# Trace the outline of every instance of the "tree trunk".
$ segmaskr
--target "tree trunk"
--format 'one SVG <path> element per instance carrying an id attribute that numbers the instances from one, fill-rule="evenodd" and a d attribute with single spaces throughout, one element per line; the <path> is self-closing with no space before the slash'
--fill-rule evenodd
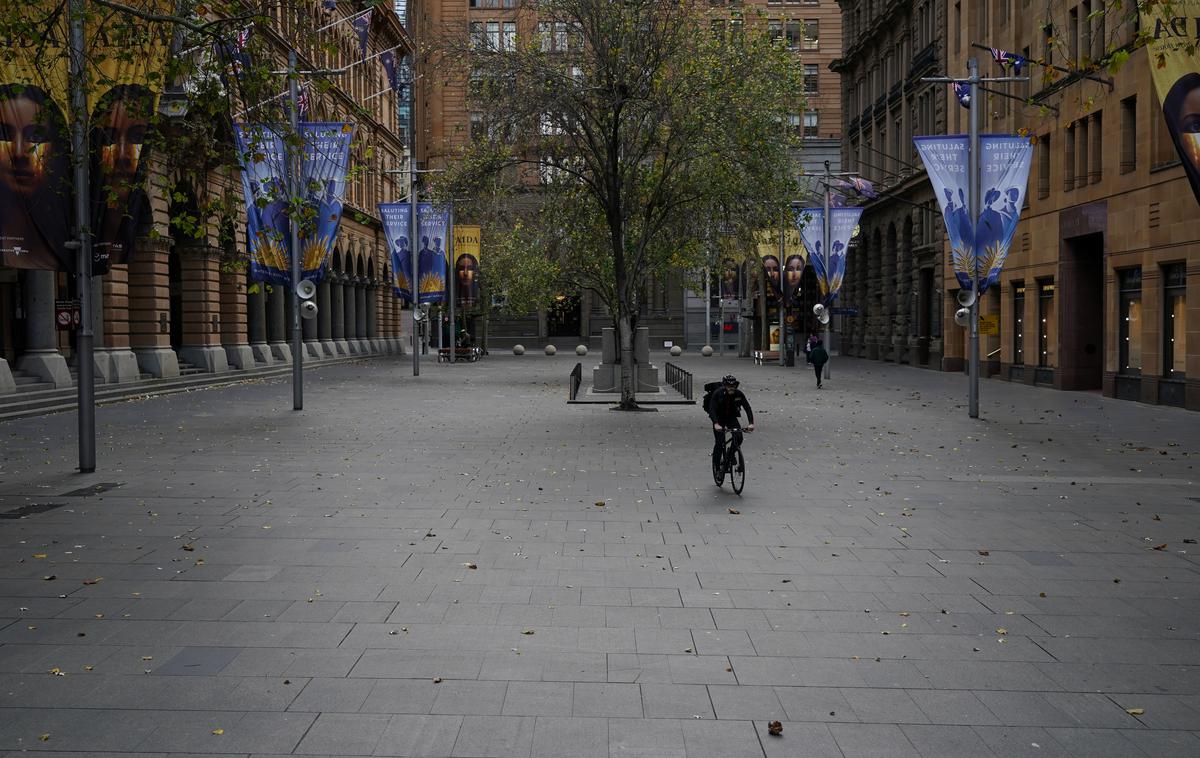
<path id="1" fill-rule="evenodd" d="M 636 399 L 636 376 L 633 347 L 634 337 L 634 321 L 626 303 L 621 303 L 617 321 L 621 368 L 620 377 L 620 385 L 621 397 L 619 407 L 623 410 L 632 410 L 637 408 Z"/>

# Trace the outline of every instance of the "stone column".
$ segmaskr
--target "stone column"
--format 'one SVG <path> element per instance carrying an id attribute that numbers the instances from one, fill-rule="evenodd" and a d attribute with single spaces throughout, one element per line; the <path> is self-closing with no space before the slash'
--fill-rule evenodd
<path id="1" fill-rule="evenodd" d="M 11 394 L 16 392 L 16 384 L 6 359 L 0 357 L 0 395 Z"/>
<path id="2" fill-rule="evenodd" d="M 331 276 L 330 289 L 331 295 L 330 302 L 331 336 L 336 355 L 350 355 L 349 346 L 345 339 L 345 311 L 344 307 L 345 293 L 345 276 L 341 274 L 335 274 Z"/>
<path id="3" fill-rule="evenodd" d="M 245 283 L 245 272 L 238 267 L 231 270 L 223 270 L 220 274 L 220 320 L 221 340 L 226 356 L 227 363 L 231 366 L 243 370 L 255 368 L 255 355 L 249 343 L 248 316 L 248 302 Z"/>
<path id="4" fill-rule="evenodd" d="M 103 293 L 104 286 L 102 277 L 92 277 L 90 284 L 90 301 L 92 313 L 93 341 L 93 374 L 97 384 L 109 383 L 112 371 L 110 357 L 105 344 L 105 330 Z"/>
<path id="5" fill-rule="evenodd" d="M 290 346 L 288 342 L 287 313 L 286 291 L 283 285 L 271 285 L 271 290 L 267 296 L 267 339 L 273 356 L 277 362 L 289 363 L 292 358 Z"/>
<path id="6" fill-rule="evenodd" d="M 131 347 L 142 371 L 158 378 L 179 377 L 178 359 L 170 343 L 170 311 L 169 262 L 171 239 L 161 238 L 139 238 L 133 259 L 129 266 L 129 293 L 130 337 Z"/>
<path id="7" fill-rule="evenodd" d="M 56 271 L 28 270 L 25 274 L 24 297 L 26 313 L 26 350 L 19 358 L 17 365 L 18 370 L 37 376 L 43 381 L 50 382 L 57 388 L 74 386 L 65 358 L 58 350 L 54 305 L 56 293 Z"/>
<path id="8" fill-rule="evenodd" d="M 362 352 L 361 348 L 358 343 L 356 322 L 357 306 L 356 302 L 358 289 L 353 276 L 347 276 L 343 285 L 344 296 L 343 321 L 345 341 L 348 346 L 348 353 L 357 355 Z"/>
<path id="9" fill-rule="evenodd" d="M 176 253 L 180 258 L 182 286 L 182 344 L 179 351 L 179 358 L 210 373 L 220 373 L 230 370 L 222 343 L 220 275 L 220 260 L 223 252 L 220 248 L 199 244 L 177 244 Z"/>
<path id="10" fill-rule="evenodd" d="M 378 306 L 379 287 L 378 282 L 372 281 L 365 291 L 366 297 L 365 308 L 366 336 L 374 352 L 386 352 L 383 342 L 379 339 Z"/>
<path id="11" fill-rule="evenodd" d="M 332 340 L 332 311 L 330 279 L 334 274 L 330 271 L 318 285 L 317 301 L 319 310 L 317 318 L 317 331 L 322 357 L 334 357 L 337 353 Z"/>
<path id="12" fill-rule="evenodd" d="M 360 278 L 355 285 L 355 333 L 361 354 L 367 354 L 373 352 L 373 347 L 368 340 L 367 327 L 367 299 L 370 293 L 366 280 Z"/>
<path id="13" fill-rule="evenodd" d="M 318 316 L 313 318 L 307 319 L 301 318 L 302 337 L 304 345 L 306 357 L 317 359 L 322 358 L 322 350 L 318 338 L 318 320 L 321 309 L 318 300 L 318 296 L 314 295 L 313 301 L 318 306 Z"/>
<path id="14" fill-rule="evenodd" d="M 262 283 L 251 283 L 246 289 L 254 288 L 254 292 L 248 292 L 246 297 L 247 319 L 247 327 L 249 338 L 249 344 L 255 364 L 260 363 L 270 366 L 275 360 L 267 341 L 267 296 L 265 290 L 266 285 Z"/>
<path id="15" fill-rule="evenodd" d="M 141 377 L 137 359 L 130 347 L 130 312 L 129 271 L 127 265 L 112 265 L 105 276 L 96 280 L 102 282 L 104 332 L 102 341 L 97 339 L 95 344 L 104 346 L 109 367 L 108 381 L 114 383 L 134 382 Z"/>

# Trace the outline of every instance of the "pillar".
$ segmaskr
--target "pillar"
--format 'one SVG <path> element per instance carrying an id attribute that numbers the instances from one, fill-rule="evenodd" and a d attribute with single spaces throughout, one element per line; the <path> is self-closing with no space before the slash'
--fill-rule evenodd
<path id="1" fill-rule="evenodd" d="M 249 284 L 246 288 L 247 330 L 249 338 L 249 344 L 255 364 L 271 365 L 275 360 L 267 341 L 267 305 L 266 284 L 255 282 Z"/>
<path id="2" fill-rule="evenodd" d="M 356 335 L 359 347 L 361 353 L 366 354 L 375 351 L 368 338 L 367 325 L 367 299 L 370 293 L 366 279 L 359 278 L 355 285 L 355 321 Z"/>
<path id="3" fill-rule="evenodd" d="M 317 317 L 306 319 L 302 317 L 301 321 L 302 339 L 304 344 L 305 356 L 311 358 L 318 359 L 322 357 L 322 350 L 318 338 L 318 324 Z M 320 306 L 317 300 L 317 295 L 314 295 L 313 300 L 318 307 L 318 315 L 320 312 Z"/>
<path id="4" fill-rule="evenodd" d="M 142 372 L 157 378 L 178 377 L 179 371 L 177 357 L 170 343 L 170 305 L 169 274 L 170 238 L 139 238 L 129 269 L 129 285 L 130 343 Z"/>
<path id="5" fill-rule="evenodd" d="M 385 352 L 383 342 L 379 339 L 378 304 L 379 287 L 377 282 L 371 282 L 365 291 L 365 308 L 366 336 L 374 352 Z"/>
<path id="6" fill-rule="evenodd" d="M 240 267 L 232 270 L 222 270 L 219 278 L 220 296 L 220 335 L 227 362 L 232 367 L 243 370 L 255 368 L 255 355 L 249 343 L 248 318 L 248 299 L 246 294 L 245 273 Z"/>
<path id="7" fill-rule="evenodd" d="M 27 270 L 25 274 L 24 295 L 26 311 L 26 351 L 19 357 L 17 365 L 18 370 L 37 376 L 43 381 L 52 383 L 56 388 L 73 386 L 73 381 L 65 359 L 58 350 L 54 306 L 56 291 L 56 271 Z"/>
<path id="8" fill-rule="evenodd" d="M 103 296 L 104 286 L 102 277 L 92 277 L 90 284 L 90 302 L 92 314 L 93 346 L 93 374 L 96 384 L 109 383 L 111 371 L 111 363 L 104 339 L 105 329 Z M 76 364 L 80 363 L 77 357 Z M 83 366 L 78 366 L 81 371 Z"/>
<path id="9" fill-rule="evenodd" d="M 0 395 L 11 394 L 16 392 L 16 384 L 6 359 L 0 357 Z"/>
<path id="10" fill-rule="evenodd" d="M 337 355 L 350 355 L 350 350 L 346 340 L 344 299 L 345 301 L 345 274 L 331 274 L 330 288 L 331 296 L 330 300 L 331 338 Z"/>
<path id="11" fill-rule="evenodd" d="M 182 343 L 178 353 L 181 359 L 210 373 L 220 373 L 230 370 L 222 343 L 220 262 L 222 254 L 221 248 L 200 244 L 177 244 L 175 253 L 179 256 L 182 282 Z"/>
<path id="12" fill-rule="evenodd" d="M 318 285 L 317 303 L 319 309 L 317 319 L 317 336 L 321 349 L 321 356 L 326 357 L 336 356 L 337 352 L 332 340 L 332 311 L 330 278 L 334 275 L 330 270 Z"/>
<path id="13" fill-rule="evenodd" d="M 267 339 L 273 356 L 277 362 L 289 363 L 292 358 L 290 346 L 288 342 L 288 315 L 286 291 L 283 285 L 272 285 L 267 296 Z"/>
<path id="14" fill-rule="evenodd" d="M 96 299 L 102 303 L 103 337 L 97 334 L 94 345 L 103 346 L 109 369 L 107 382 L 124 383 L 138 380 L 141 373 L 136 356 L 130 347 L 130 318 L 129 270 L 127 265 L 111 265 L 107 275 L 93 279 L 101 283 L 102 296 Z"/>
<path id="15" fill-rule="evenodd" d="M 345 339 L 349 354 L 361 354 L 362 350 L 358 342 L 358 335 L 356 322 L 357 306 L 356 302 L 358 289 L 354 277 L 346 276 L 343 286 L 344 296 L 343 318 Z"/>

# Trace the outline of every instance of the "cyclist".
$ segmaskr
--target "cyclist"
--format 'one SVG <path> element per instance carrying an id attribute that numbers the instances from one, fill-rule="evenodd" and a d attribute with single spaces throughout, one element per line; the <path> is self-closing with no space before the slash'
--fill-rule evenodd
<path id="1" fill-rule="evenodd" d="M 713 424 L 714 444 L 712 455 L 714 466 L 720 464 L 724 445 L 724 433 L 726 429 L 731 430 L 734 448 L 740 447 L 743 437 L 739 418 L 743 407 L 746 411 L 748 423 L 744 430 L 751 433 L 754 429 L 753 411 L 746 396 L 738 387 L 740 382 L 732 375 L 725 375 L 718 387 L 713 390 L 708 405 L 709 417 Z"/>

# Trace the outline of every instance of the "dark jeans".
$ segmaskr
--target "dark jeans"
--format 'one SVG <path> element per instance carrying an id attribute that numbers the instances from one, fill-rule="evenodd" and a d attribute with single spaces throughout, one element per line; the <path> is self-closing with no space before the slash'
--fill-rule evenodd
<path id="1" fill-rule="evenodd" d="M 740 447 L 743 440 L 743 433 L 738 419 L 735 419 L 730 422 L 721 422 L 724 427 L 731 432 L 733 440 L 733 444 L 735 448 Z M 712 459 L 715 465 L 720 462 L 724 447 L 725 432 L 714 430 L 714 447 L 712 453 Z"/>
<path id="2" fill-rule="evenodd" d="M 817 386 L 821 388 L 822 382 L 822 377 L 824 368 L 824 364 L 820 365 L 814 365 L 813 367 L 817 382 Z"/>

